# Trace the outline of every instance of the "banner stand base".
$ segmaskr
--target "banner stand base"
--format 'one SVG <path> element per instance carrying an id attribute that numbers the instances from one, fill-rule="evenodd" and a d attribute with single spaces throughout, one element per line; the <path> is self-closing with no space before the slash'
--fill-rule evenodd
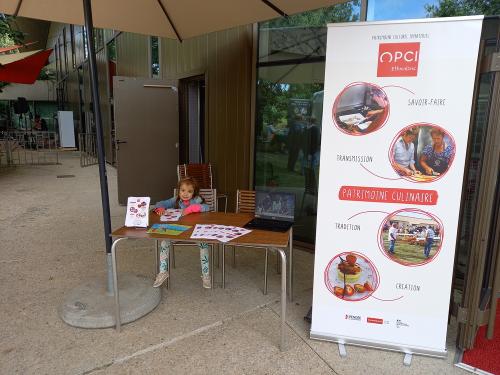
<path id="1" fill-rule="evenodd" d="M 346 348 L 344 343 L 340 343 L 339 341 L 338 345 L 339 353 L 340 357 L 344 358 L 347 357 L 347 353 Z"/>
<path id="2" fill-rule="evenodd" d="M 405 353 L 403 363 L 406 366 L 411 366 L 411 365 L 413 354 L 409 353 Z"/>

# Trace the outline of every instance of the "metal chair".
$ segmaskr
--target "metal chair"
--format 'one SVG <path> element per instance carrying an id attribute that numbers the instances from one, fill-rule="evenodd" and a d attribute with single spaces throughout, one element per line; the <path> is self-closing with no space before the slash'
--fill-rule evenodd
<path id="1" fill-rule="evenodd" d="M 238 188 L 237 192 L 236 213 L 249 213 L 254 214 L 255 210 L 255 190 L 239 190 Z M 268 268 L 268 255 L 269 249 L 266 247 L 248 246 L 238 245 L 238 247 L 265 248 L 265 260 L 264 285 L 263 294 L 266 295 L 267 294 Z M 237 266 L 236 265 L 236 246 L 233 246 L 233 267 Z M 224 252 L 224 246 L 223 249 Z"/>
<path id="2" fill-rule="evenodd" d="M 193 177 L 198 182 L 200 189 L 214 189 L 212 164 L 208 163 L 199 163 L 197 164 L 178 164 L 177 169 L 178 180 L 188 177 Z M 225 203 L 224 208 L 224 212 L 227 212 L 227 195 L 220 193 L 217 195 L 217 199 L 224 199 Z"/>

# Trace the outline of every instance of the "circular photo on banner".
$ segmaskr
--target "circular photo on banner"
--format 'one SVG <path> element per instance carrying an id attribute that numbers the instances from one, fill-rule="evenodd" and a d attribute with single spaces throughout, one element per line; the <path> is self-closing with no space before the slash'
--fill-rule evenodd
<path id="1" fill-rule="evenodd" d="M 437 125 L 429 123 L 418 123 L 407 126 L 398 133 L 392 143 L 389 152 L 389 159 L 394 170 L 403 178 L 415 182 L 432 182 L 444 176 L 451 167 L 455 154 L 456 146 L 452 135 L 441 127 Z"/>
<path id="2" fill-rule="evenodd" d="M 388 215 L 381 224 L 378 234 L 378 238 L 379 246 L 385 256 L 393 261 L 406 266 L 420 266 L 428 263 L 435 259 L 440 251 L 443 242 L 444 234 L 444 228 L 439 218 L 425 211 L 418 209 L 409 208 L 396 211 Z"/>
<path id="3" fill-rule="evenodd" d="M 381 128 L 387 121 L 389 114 L 389 100 L 384 90 L 375 84 L 363 82 L 356 82 L 350 84 L 342 90 L 340 94 L 335 99 L 332 110 L 332 114 L 334 123 L 339 130 L 349 135 L 358 136 L 369 134 Z"/>
<path id="4" fill-rule="evenodd" d="M 359 301 L 367 298 L 378 288 L 379 282 L 379 274 L 373 263 L 365 255 L 355 252 L 344 252 L 335 256 L 328 264 L 324 272 L 324 278 L 327 289 L 336 297 L 347 301 Z"/>

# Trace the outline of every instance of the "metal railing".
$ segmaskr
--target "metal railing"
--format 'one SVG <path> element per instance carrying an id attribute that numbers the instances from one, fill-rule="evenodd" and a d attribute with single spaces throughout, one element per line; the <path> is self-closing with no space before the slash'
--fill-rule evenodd
<path id="1" fill-rule="evenodd" d="M 58 164 L 59 160 L 58 156 L 59 148 L 59 138 L 57 132 L 41 131 L 8 131 L 4 132 L 0 132 L 0 167 L 30 165 L 37 165 Z"/>
<path id="2" fill-rule="evenodd" d="M 96 139 L 96 133 L 80 133 L 78 139 L 79 139 L 80 161 L 80 166 L 85 167 L 98 164 L 97 150 Z"/>

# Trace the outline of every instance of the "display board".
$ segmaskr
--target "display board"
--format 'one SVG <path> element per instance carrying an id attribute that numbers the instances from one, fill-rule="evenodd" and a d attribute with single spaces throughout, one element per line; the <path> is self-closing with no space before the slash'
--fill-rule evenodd
<path id="1" fill-rule="evenodd" d="M 424 354 L 442 356 L 446 353 L 446 337 L 451 285 L 462 185 L 482 21 L 482 17 L 469 17 L 329 25 L 327 44 L 316 243 L 311 338 Z"/>

